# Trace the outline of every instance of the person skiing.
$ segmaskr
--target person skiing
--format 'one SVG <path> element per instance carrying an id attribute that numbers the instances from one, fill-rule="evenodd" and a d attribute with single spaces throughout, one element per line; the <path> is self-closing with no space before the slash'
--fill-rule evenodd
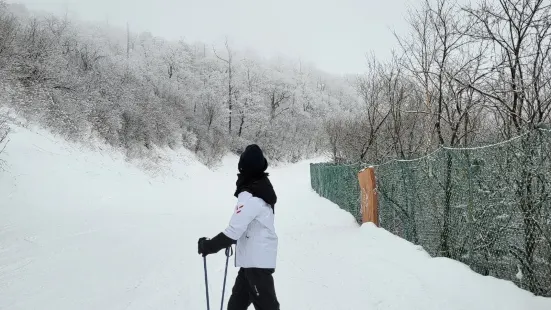
<path id="1" fill-rule="evenodd" d="M 216 253 L 236 243 L 235 266 L 240 268 L 229 300 L 227 310 L 246 310 L 252 304 L 256 310 L 279 310 L 280 306 L 276 295 L 274 281 L 272 276 L 275 271 L 278 243 L 278 239 L 274 225 L 275 205 L 277 201 L 277 196 L 266 172 L 268 164 L 259 145 L 253 144 L 246 147 L 245 151 L 241 154 L 238 165 L 239 172 L 234 195 L 238 199 L 234 212 L 226 229 L 211 239 L 203 237 L 198 240 L 198 253 L 204 256 Z"/>

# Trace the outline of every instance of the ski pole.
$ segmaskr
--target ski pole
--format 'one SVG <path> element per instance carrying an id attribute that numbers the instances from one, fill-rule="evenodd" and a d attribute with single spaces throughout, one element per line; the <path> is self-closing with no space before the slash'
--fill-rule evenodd
<path id="1" fill-rule="evenodd" d="M 226 261 L 225 272 L 224 277 L 222 294 L 221 303 L 221 310 L 223 310 L 224 303 L 225 291 L 227 275 L 228 270 L 229 258 L 233 253 L 232 254 L 233 250 L 231 246 L 225 249 L 227 250 L 225 252 L 226 256 Z"/>
<path id="2" fill-rule="evenodd" d="M 207 310 L 210 310 L 209 292 L 208 289 L 208 282 L 207 269 L 206 256 L 203 256 L 204 264 L 204 270 L 205 280 L 206 296 L 207 306 Z"/>

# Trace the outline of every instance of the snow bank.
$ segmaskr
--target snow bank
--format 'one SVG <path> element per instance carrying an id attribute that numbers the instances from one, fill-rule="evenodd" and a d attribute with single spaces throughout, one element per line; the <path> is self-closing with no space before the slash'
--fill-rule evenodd
<path id="1" fill-rule="evenodd" d="M 202 165 L 187 151 L 164 151 L 146 173 L 135 166 L 145 167 L 142 162 L 126 163 L 120 154 L 102 147 L 91 148 L 68 143 L 44 131 L 14 127 L 6 153 L 2 155 L 9 165 L 0 174 L 0 309 L 205 309 L 202 258 L 196 254 L 196 239 L 202 236 L 212 237 L 224 228 L 233 210 L 235 200 L 233 196 L 237 157 L 228 155 L 217 169 L 210 171 Z M 280 251 L 275 279 L 282 309 L 342 310 L 347 309 L 452 309 L 516 309 L 536 310 L 551 309 L 551 299 L 538 298 L 506 281 L 478 275 L 462 264 L 450 260 L 430 258 L 422 249 L 371 225 L 357 226 L 352 216 L 310 190 L 308 162 L 270 170 L 279 199 L 276 209 L 276 228 L 280 237 Z M 221 254 L 208 257 L 211 303 L 214 309 L 219 305 L 225 257 Z M 237 270 L 230 268 L 226 302 Z"/>

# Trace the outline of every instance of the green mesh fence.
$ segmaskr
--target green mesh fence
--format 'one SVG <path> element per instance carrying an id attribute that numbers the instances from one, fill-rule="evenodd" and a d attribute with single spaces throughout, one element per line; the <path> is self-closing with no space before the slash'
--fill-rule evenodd
<path id="1" fill-rule="evenodd" d="M 379 214 L 381 227 L 416 244 L 422 245 L 431 255 L 448 257 L 465 263 L 478 273 L 512 281 L 520 287 L 542 296 L 551 296 L 551 131 L 537 130 L 512 140 L 486 147 L 467 149 L 450 149 L 442 148 L 424 158 L 408 161 L 393 161 L 375 167 L 379 199 Z M 320 195 L 329 199 L 352 213 L 359 219 L 359 188 L 356 176 L 361 166 L 340 166 L 325 164 L 312 165 L 312 186 Z"/>
<path id="2" fill-rule="evenodd" d="M 361 168 L 360 165 L 339 165 L 327 163 L 310 164 L 311 186 L 319 195 L 333 202 L 343 209 L 349 212 L 355 217 L 357 222 L 361 224 L 361 218 L 360 209 L 361 205 L 360 196 L 360 188 L 358 182 L 358 172 Z"/>

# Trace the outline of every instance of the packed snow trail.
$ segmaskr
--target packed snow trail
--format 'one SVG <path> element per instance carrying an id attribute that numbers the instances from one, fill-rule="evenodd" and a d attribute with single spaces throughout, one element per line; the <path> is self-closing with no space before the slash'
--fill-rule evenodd
<path id="1" fill-rule="evenodd" d="M 123 161 L 120 155 L 105 148 L 93 150 L 68 143 L 44 131 L 15 128 L 3 158 L 7 163 L 6 171 L 0 173 L 0 309 L 51 309 L 55 310 L 94 309 L 173 309 L 200 310 L 205 308 L 202 258 L 196 252 L 197 239 L 203 236 L 212 237 L 225 228 L 233 211 L 235 200 L 233 196 L 237 157 L 227 157 L 221 167 L 213 172 L 198 164 L 190 153 L 166 151 L 157 164 L 167 168 L 153 176 Z M 277 269 L 274 276 L 282 310 L 410 309 L 435 310 L 512 309 L 551 310 L 551 299 L 538 298 L 508 282 L 478 275 L 462 264 L 450 260 L 430 258 L 422 249 L 371 225 L 358 228 L 351 216 L 310 190 L 308 162 L 280 168 L 270 168 L 271 178 L 279 198 L 276 208 L 276 228 L 280 238 Z M 225 259 L 223 251 L 208 258 L 211 307 L 215 310 L 219 306 Z M 230 268 L 225 301 L 229 298 L 237 269 Z"/>

